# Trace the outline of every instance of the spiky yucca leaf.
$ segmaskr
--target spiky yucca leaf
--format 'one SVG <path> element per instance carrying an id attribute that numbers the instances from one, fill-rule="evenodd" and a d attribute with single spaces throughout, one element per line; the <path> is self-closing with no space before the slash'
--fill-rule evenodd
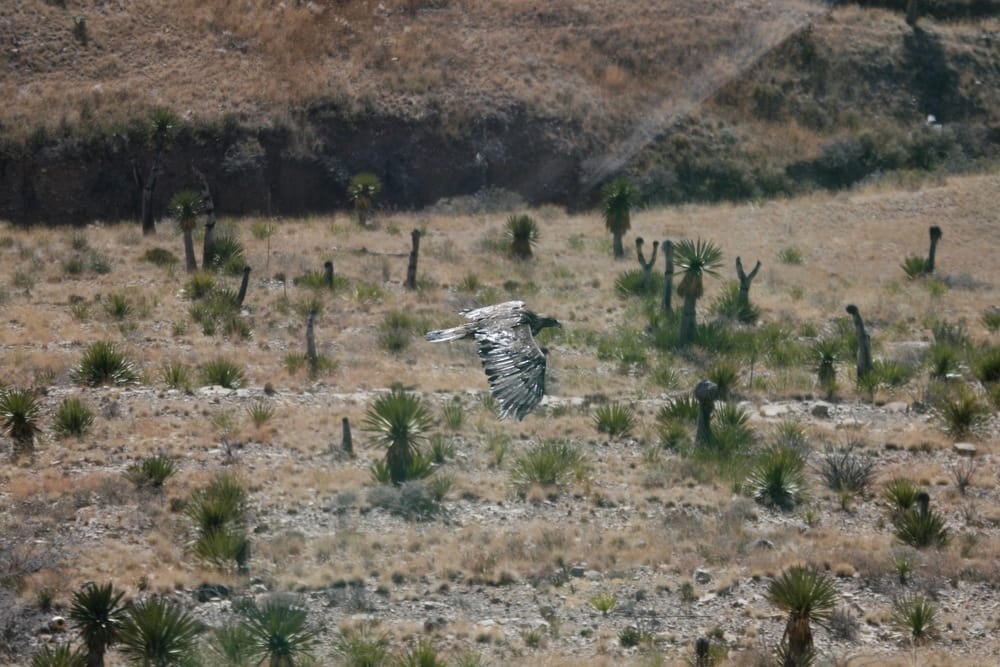
<path id="1" fill-rule="evenodd" d="M 509 246 L 509 251 L 512 256 L 519 259 L 530 259 L 533 254 L 533 249 L 539 238 L 539 228 L 537 222 L 527 214 L 515 215 L 509 217 L 505 225 L 505 236 Z"/>
<path id="2" fill-rule="evenodd" d="M 120 633 L 120 652 L 134 664 L 165 666 L 182 664 L 193 655 L 201 628 L 200 623 L 179 604 L 154 597 L 134 603 L 129 609 Z"/>
<path id="3" fill-rule="evenodd" d="M 679 295 L 699 298 L 704 294 L 703 275 L 717 276 L 722 257 L 721 247 L 711 241 L 699 239 L 694 241 L 687 239 L 682 240 L 674 245 L 674 260 L 675 272 L 683 275 L 677 289 Z"/>
<path id="4" fill-rule="evenodd" d="M 424 439 L 433 422 L 431 412 L 419 396 L 396 387 L 387 394 L 380 395 L 369 408 L 363 422 L 363 428 L 374 435 L 378 443 L 386 447 L 386 461 L 392 482 L 398 484 L 408 480 L 407 473 L 410 466 L 419 453 L 419 445 Z"/>
<path id="5" fill-rule="evenodd" d="M 74 381 L 90 386 L 96 386 L 108 384 L 122 385 L 138 383 L 139 376 L 134 364 L 111 341 L 94 341 L 85 351 L 78 366 L 71 373 Z"/>
<path id="6" fill-rule="evenodd" d="M 266 660 L 271 666 L 292 667 L 304 656 L 308 656 L 318 631 L 309 627 L 307 610 L 286 596 L 275 596 L 258 605 L 254 605 L 247 610 L 245 623 L 250 633 L 254 658 L 262 665 Z"/>
<path id="7" fill-rule="evenodd" d="M 0 389 L 0 426 L 5 434 L 12 438 L 18 447 L 32 447 L 35 437 L 40 431 L 41 404 L 33 391 L 20 388 Z"/>

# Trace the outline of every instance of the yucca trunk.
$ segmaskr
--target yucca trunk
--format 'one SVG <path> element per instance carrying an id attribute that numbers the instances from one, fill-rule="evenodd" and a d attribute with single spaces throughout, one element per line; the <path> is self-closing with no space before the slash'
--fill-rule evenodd
<path id="1" fill-rule="evenodd" d="M 936 226 L 931 226 L 929 229 L 930 243 L 928 255 L 924 268 L 924 273 L 929 274 L 933 273 L 935 264 L 936 251 L 936 247 L 942 235 L 940 227 Z"/>
<path id="2" fill-rule="evenodd" d="M 613 240 L 613 255 L 615 259 L 619 259 L 624 258 L 623 238 L 623 234 L 619 232 L 612 232 Z"/>
<path id="3" fill-rule="evenodd" d="M 664 240 L 663 245 L 665 260 L 664 280 L 663 291 L 661 297 L 661 311 L 672 316 L 673 269 L 674 267 L 674 243 L 670 240 Z"/>
<path id="4" fill-rule="evenodd" d="M 782 667 L 801 667 L 809 663 L 808 658 L 813 650 L 813 641 L 809 617 L 806 615 L 792 614 L 787 622 L 785 634 L 788 650 Z"/>
<path id="5" fill-rule="evenodd" d="M 193 229 L 185 225 L 182 230 L 186 267 L 187 272 L 190 273 L 197 271 L 197 262 L 194 248 Z"/>
<path id="6" fill-rule="evenodd" d="M 683 304 L 679 332 L 679 343 L 684 344 L 692 342 L 695 338 L 697 329 L 696 310 L 697 297 L 690 294 L 685 294 Z"/>

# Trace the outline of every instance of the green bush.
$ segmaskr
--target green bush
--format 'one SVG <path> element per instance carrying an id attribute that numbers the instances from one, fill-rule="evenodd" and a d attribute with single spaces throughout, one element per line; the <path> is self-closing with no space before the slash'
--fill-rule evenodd
<path id="1" fill-rule="evenodd" d="M 168 388 L 187 391 L 191 388 L 191 383 L 188 369 L 181 361 L 172 360 L 163 363 L 160 370 L 160 375 L 162 380 Z"/>
<path id="2" fill-rule="evenodd" d="M 920 491 L 919 487 L 911 479 L 904 477 L 896 477 L 885 483 L 883 487 L 883 498 L 888 502 L 894 513 L 899 513 L 907 511 L 911 509 L 915 506 L 917 496 Z"/>
<path id="3" fill-rule="evenodd" d="M 905 595 L 893 601 L 892 614 L 892 622 L 900 631 L 908 635 L 916 642 L 919 643 L 931 637 L 936 631 L 936 621 L 937 607 L 932 601 L 920 594 Z"/>
<path id="4" fill-rule="evenodd" d="M 173 253 L 163 248 L 155 247 L 147 250 L 143 256 L 144 260 L 160 267 L 173 266 L 177 264 L 179 260 Z"/>
<path id="5" fill-rule="evenodd" d="M 906 544 L 916 548 L 922 548 L 930 546 L 944 547 L 950 542 L 950 535 L 942 517 L 932 509 L 924 513 L 918 506 L 909 510 L 897 514 L 895 518 L 895 535 Z"/>
<path id="6" fill-rule="evenodd" d="M 155 597 L 135 602 L 129 607 L 121 628 L 119 650 L 133 665 L 182 665 L 195 658 L 198 637 L 201 631 L 201 624 L 179 604 Z"/>
<path id="7" fill-rule="evenodd" d="M 174 459 L 164 454 L 157 454 L 145 458 L 141 461 L 128 467 L 124 473 L 125 477 L 137 487 L 144 488 L 160 489 L 166 481 L 176 473 L 176 463 Z"/>
<path id="8" fill-rule="evenodd" d="M 94 414 L 84 402 L 78 397 L 67 397 L 61 401 L 55 412 L 53 430 L 59 437 L 75 436 L 79 437 L 85 434 L 93 424 Z"/>
<path id="9" fill-rule="evenodd" d="M 803 255 L 797 248 L 790 246 L 779 250 L 778 255 L 778 259 L 781 263 L 793 265 L 799 265 L 803 263 Z"/>
<path id="10" fill-rule="evenodd" d="M 876 375 L 881 384 L 891 387 L 897 387 L 902 386 L 909 382 L 913 375 L 913 369 L 908 365 L 901 362 L 890 360 L 876 360 L 873 365 L 873 374 Z"/>
<path id="11" fill-rule="evenodd" d="M 245 529 L 247 493 L 240 479 L 231 473 L 219 473 L 208 486 L 195 492 L 186 503 L 185 512 L 194 524 L 195 539 L 193 547 L 195 555 L 205 562 L 222 569 L 235 568 L 240 571 L 245 570 L 250 556 L 250 543 Z"/>
<path id="12" fill-rule="evenodd" d="M 801 503 L 805 495 L 805 462 L 798 450 L 788 447 L 772 447 L 763 452 L 746 481 L 746 485 L 753 498 L 763 504 L 789 510 Z"/>
<path id="13" fill-rule="evenodd" d="M 818 466 L 818 472 L 828 487 L 833 491 L 865 494 L 874 480 L 876 463 L 874 459 L 858 452 L 863 443 L 851 441 L 844 447 L 828 449 L 823 455 Z"/>
<path id="14" fill-rule="evenodd" d="M 594 415 L 594 422 L 598 432 L 607 433 L 611 438 L 615 438 L 627 435 L 634 427 L 637 421 L 635 411 L 631 406 L 618 403 L 612 403 L 597 408 Z"/>
<path id="15" fill-rule="evenodd" d="M 210 273 L 205 271 L 194 273 L 184 287 L 184 292 L 188 299 L 194 301 L 206 298 L 216 289 L 216 281 L 215 276 Z"/>
<path id="16" fill-rule="evenodd" d="M 383 320 L 379 326 L 378 343 L 381 348 L 387 351 L 395 353 L 401 352 L 409 346 L 411 340 L 417 324 L 413 316 L 401 311 L 389 311 L 383 316 Z"/>
<path id="17" fill-rule="evenodd" d="M 82 649 L 74 648 L 69 644 L 61 644 L 57 646 L 44 645 L 32 656 L 31 667 L 87 667 L 87 653 Z"/>
<path id="18" fill-rule="evenodd" d="M 908 280 L 914 280 L 922 277 L 927 274 L 927 270 L 926 258 L 919 256 L 907 256 L 904 260 L 901 266 Z"/>
<path id="19" fill-rule="evenodd" d="M 432 424 L 432 419 L 428 407 L 418 395 L 409 393 L 399 387 L 394 387 L 390 393 L 379 396 L 367 410 L 363 424 L 365 429 L 374 435 L 376 442 L 386 448 L 385 462 L 393 484 L 400 484 L 410 479 L 411 466 L 415 460 L 420 459 L 420 446 Z"/>
<path id="20" fill-rule="evenodd" d="M 520 259 L 530 259 L 533 254 L 533 249 L 539 238 L 539 228 L 537 222 L 529 216 L 523 215 L 512 215 L 507 219 L 504 230 L 505 238 L 508 244 L 508 251 L 511 256 Z"/>
<path id="21" fill-rule="evenodd" d="M 275 413 L 274 404 L 268 400 L 262 399 L 257 399 L 250 404 L 246 409 L 248 415 L 255 426 L 259 428 L 272 419 Z"/>
<path id="22" fill-rule="evenodd" d="M 244 386 L 246 379 L 243 368 L 237 363 L 223 357 L 219 357 L 201 366 L 200 370 L 202 386 L 209 386 L 216 385 L 230 389 L 238 389 Z"/>
<path id="23" fill-rule="evenodd" d="M 724 288 L 722 293 L 716 298 L 711 307 L 711 311 L 717 316 L 723 318 L 747 324 L 755 323 L 760 318 L 760 309 L 751 302 L 742 305 L 739 300 L 739 283 L 731 280 Z"/>
<path id="24" fill-rule="evenodd" d="M 673 421 L 687 422 L 692 424 L 696 422 L 699 408 L 698 401 L 691 396 L 682 396 L 674 399 L 662 406 L 657 413 L 657 421 L 662 423 Z"/>
<path id="25" fill-rule="evenodd" d="M 589 464 L 585 455 L 578 446 L 566 441 L 547 441 L 533 445 L 527 452 L 516 458 L 511 473 L 514 486 L 522 494 L 532 485 L 559 487 L 574 479 L 583 479 L 589 471 Z"/>
<path id="26" fill-rule="evenodd" d="M 931 347 L 928 354 L 929 375 L 931 379 L 942 380 L 958 377 L 961 373 L 963 356 L 959 349 L 948 343 L 935 342 Z"/>
<path id="27" fill-rule="evenodd" d="M 301 664 L 301 659 L 310 657 L 319 630 L 309 627 L 307 609 L 299 604 L 291 597 L 283 595 L 274 595 L 259 604 L 255 603 L 244 611 L 246 618 L 244 623 L 250 634 L 253 659 L 255 664 L 290 666 Z"/>
<path id="28" fill-rule="evenodd" d="M 441 415 L 441 421 L 451 431 L 460 431 L 465 421 L 465 411 L 460 399 L 454 398 L 442 406 Z"/>
<path id="29" fill-rule="evenodd" d="M 993 307 L 983 312 L 982 318 L 981 318 L 984 325 L 991 333 L 995 333 L 1000 330 L 1000 308 Z"/>
<path id="30" fill-rule="evenodd" d="M 739 381 L 740 373 L 738 366 L 730 361 L 724 359 L 716 362 L 707 370 L 706 377 L 717 386 L 717 396 L 719 400 L 728 400 L 733 390 Z"/>
<path id="31" fill-rule="evenodd" d="M 125 385 L 138 383 L 139 377 L 138 373 L 133 363 L 120 351 L 114 343 L 107 341 L 95 341 L 85 350 L 79 365 L 70 372 L 74 381 L 90 386 L 97 386 L 107 384 Z"/>
<path id="32" fill-rule="evenodd" d="M 989 408 L 981 402 L 974 392 L 963 384 L 955 390 L 947 392 L 936 400 L 935 411 L 947 431 L 955 437 L 963 437 L 975 430 L 984 422 L 989 412 Z"/>
<path id="33" fill-rule="evenodd" d="M 623 272 L 619 274 L 615 281 L 615 290 L 621 297 L 659 295 L 663 288 L 663 280 L 662 275 L 654 271 L 650 276 L 648 288 L 645 284 L 645 273 L 640 269 L 631 269 Z"/>
<path id="34" fill-rule="evenodd" d="M 235 229 L 230 226 L 217 227 L 213 238 L 212 253 L 210 260 L 212 268 L 229 275 L 241 275 L 246 264 L 244 247 L 239 240 Z"/>
<path id="35" fill-rule="evenodd" d="M 357 627 L 347 627 L 341 630 L 340 636 L 334 642 L 334 653 L 345 667 L 383 667 L 389 661 L 390 641 L 387 634 L 377 632 L 372 625 L 364 624 Z"/>
<path id="36" fill-rule="evenodd" d="M 412 479 L 397 486 L 389 484 L 380 484 L 370 489 L 368 495 L 368 501 L 371 506 L 379 508 L 410 521 L 430 521 L 440 515 L 444 510 L 441 500 L 427 481 L 420 479 Z"/>
<path id="37" fill-rule="evenodd" d="M 996 383 L 1000 382 L 1000 346 L 992 346 L 979 354 L 975 362 L 974 371 L 977 378 L 982 382 L 988 384 Z"/>
<path id="38" fill-rule="evenodd" d="M 40 432 L 41 405 L 35 393 L 29 390 L 18 388 L 5 389 L 0 387 L 0 426 L 5 434 L 12 439 L 17 447 L 30 449 L 33 445 L 35 436 Z"/>

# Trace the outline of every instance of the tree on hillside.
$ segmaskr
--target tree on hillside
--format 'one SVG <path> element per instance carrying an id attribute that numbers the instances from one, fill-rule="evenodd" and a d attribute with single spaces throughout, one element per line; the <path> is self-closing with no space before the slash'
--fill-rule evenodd
<path id="1" fill-rule="evenodd" d="M 133 178 L 140 192 L 141 200 L 141 222 L 144 235 L 155 234 L 155 223 L 153 209 L 153 197 L 160 173 L 163 154 L 168 148 L 176 131 L 178 119 L 170 110 L 160 109 L 154 112 L 149 122 L 139 127 L 137 133 L 139 142 L 154 149 L 148 172 L 144 175 L 135 156 L 132 160 L 132 168 Z"/>
<path id="2" fill-rule="evenodd" d="M 170 214 L 176 219 L 183 235 L 186 269 L 189 274 L 197 271 L 197 262 L 194 248 L 193 233 L 197 220 L 197 216 L 201 213 L 203 203 L 201 195 L 191 190 L 185 190 L 176 193 L 171 199 L 168 209 Z"/>
<path id="3" fill-rule="evenodd" d="M 721 262 L 722 251 L 714 242 L 698 240 L 682 240 L 674 246 L 675 265 L 678 273 L 682 276 L 677 288 L 678 295 L 684 299 L 682 310 L 679 335 L 679 343 L 684 344 L 692 342 L 695 337 L 697 325 L 696 316 L 696 301 L 704 294 L 703 275 L 718 275 L 716 271 Z"/>
<path id="4" fill-rule="evenodd" d="M 603 215 L 606 227 L 613 235 L 613 253 L 615 258 L 619 259 L 624 257 L 622 238 L 630 228 L 630 213 L 636 202 L 638 193 L 635 187 L 628 178 L 623 176 L 617 178 L 605 185 L 602 190 L 603 208 Z"/>
<path id="5" fill-rule="evenodd" d="M 354 206 L 360 224 L 366 225 L 369 219 L 376 198 L 381 191 L 381 182 L 375 174 L 368 172 L 362 172 L 357 174 L 352 178 L 348 187 L 348 197 Z"/>

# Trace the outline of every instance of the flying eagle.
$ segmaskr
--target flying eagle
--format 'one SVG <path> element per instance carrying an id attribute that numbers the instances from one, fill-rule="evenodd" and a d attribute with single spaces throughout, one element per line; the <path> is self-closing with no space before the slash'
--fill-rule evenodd
<path id="1" fill-rule="evenodd" d="M 521 421 L 540 401 L 544 392 L 546 365 L 546 357 L 533 338 L 544 327 L 562 327 L 556 319 L 539 316 L 525 308 L 523 301 L 511 301 L 461 312 L 470 322 L 454 328 L 431 331 L 426 334 L 427 341 L 438 342 L 470 338 L 476 338 L 479 352 L 493 395 L 499 404 L 501 419 L 511 414 Z"/>

